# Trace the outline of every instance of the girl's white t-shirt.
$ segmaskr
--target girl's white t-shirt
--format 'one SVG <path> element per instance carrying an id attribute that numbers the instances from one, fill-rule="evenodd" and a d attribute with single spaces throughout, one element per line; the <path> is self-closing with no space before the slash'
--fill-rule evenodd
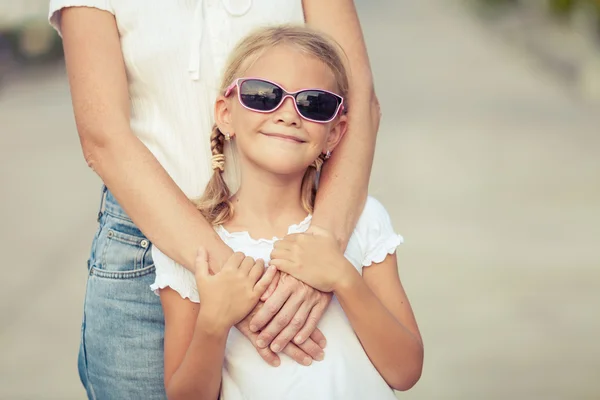
<path id="1" fill-rule="evenodd" d="M 373 399 L 395 399 L 395 395 L 368 358 L 345 314 L 335 295 L 318 326 L 328 340 L 324 360 L 308 366 L 301 365 L 281 353 L 281 365 L 275 368 L 268 365 L 260 356 L 249 340 L 235 328 L 231 329 L 227 340 L 223 373 L 222 393 L 225 400 L 336 399 L 356 400 Z M 345 256 L 362 275 L 362 268 L 382 261 L 402 243 L 402 237 L 394 232 L 389 215 L 383 206 L 375 199 L 369 196 L 363 212 L 349 241 Z M 199 302 L 202 294 L 198 292 L 193 273 L 169 258 L 153 245 L 152 253 L 156 268 L 156 279 L 150 288 L 157 293 L 159 289 L 169 287 L 194 302 Z M 224 242 L 234 250 L 255 258 L 262 258 L 268 263 L 274 242 L 278 239 L 254 239 L 246 232 L 229 232 L 221 226 L 215 229 Z M 288 233 L 297 233 L 307 231 L 312 217 L 308 216 L 304 221 L 289 227 Z"/>
<path id="2" fill-rule="evenodd" d="M 175 182 L 189 198 L 200 197 L 212 173 L 210 162 L 210 136 L 213 123 L 214 106 L 226 60 L 236 43 L 254 29 L 261 26 L 288 23 L 304 24 L 302 0 L 49 0 L 49 22 L 61 34 L 61 10 L 67 7 L 90 7 L 109 12 L 115 16 L 127 75 L 130 103 L 130 128 L 153 154 Z"/>

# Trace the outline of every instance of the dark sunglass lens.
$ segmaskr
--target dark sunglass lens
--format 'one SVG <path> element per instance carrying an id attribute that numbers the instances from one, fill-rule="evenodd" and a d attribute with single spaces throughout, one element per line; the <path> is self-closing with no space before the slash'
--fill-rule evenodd
<path id="1" fill-rule="evenodd" d="M 270 111 L 277 107 L 281 101 L 282 95 L 282 89 L 266 81 L 256 80 L 245 80 L 240 86 L 240 97 L 243 104 L 248 108 L 260 111 Z"/>
<path id="2" fill-rule="evenodd" d="M 318 121 L 327 121 L 332 119 L 338 107 L 340 101 L 339 98 L 330 93 L 317 90 L 314 91 L 310 90 L 308 91 L 304 91 L 298 94 L 297 101 L 298 108 L 301 114 L 306 118 Z"/>

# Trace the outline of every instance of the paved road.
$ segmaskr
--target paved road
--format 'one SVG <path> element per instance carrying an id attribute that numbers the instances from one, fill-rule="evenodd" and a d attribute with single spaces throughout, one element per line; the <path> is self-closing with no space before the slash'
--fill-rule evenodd
<path id="1" fill-rule="evenodd" d="M 370 191 L 390 209 L 396 228 L 407 239 L 399 254 L 401 274 L 414 306 L 426 343 L 426 363 L 423 378 L 413 390 L 398 396 L 407 399 L 600 399 L 600 369 L 599 322 L 591 307 L 599 303 L 600 261 L 596 248 L 600 234 L 600 113 L 567 93 L 527 57 L 501 43 L 458 8 L 443 0 L 397 1 L 358 1 L 384 113 Z M 0 249 L 4 259 L 0 270 L 6 281 L 0 296 L 0 399 L 83 399 L 75 364 L 85 277 L 85 262 L 95 223 L 100 181 L 86 167 L 79 150 L 63 66 L 59 65 L 16 73 L 0 91 L 0 182 L 2 190 Z"/>

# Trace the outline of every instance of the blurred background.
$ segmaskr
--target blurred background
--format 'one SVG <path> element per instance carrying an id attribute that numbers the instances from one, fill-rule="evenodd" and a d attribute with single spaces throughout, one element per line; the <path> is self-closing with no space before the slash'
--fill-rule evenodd
<path id="1" fill-rule="evenodd" d="M 357 0 L 383 113 L 370 192 L 381 200 L 391 213 L 396 230 L 407 239 L 399 251 L 400 272 L 420 325 L 426 348 L 425 372 L 415 388 L 397 397 L 407 399 L 600 399 L 600 312 L 600 257 L 600 0 Z M 5 283 L 0 293 L 0 399 L 84 399 L 76 367 L 88 251 L 95 228 L 101 182 L 84 163 L 75 129 L 60 42 L 46 24 L 47 0 L 0 0 L 0 185 L 3 197 L 0 212 L 0 271 Z"/>

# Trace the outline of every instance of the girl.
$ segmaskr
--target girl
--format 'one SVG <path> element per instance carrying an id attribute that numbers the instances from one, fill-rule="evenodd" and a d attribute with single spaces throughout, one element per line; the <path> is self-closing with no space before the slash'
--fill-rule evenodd
<path id="1" fill-rule="evenodd" d="M 344 255 L 332 235 L 319 227 L 309 227 L 316 193 L 316 174 L 345 134 L 347 122 L 343 103 L 349 89 L 346 69 L 335 45 L 322 35 L 303 27 L 281 26 L 259 30 L 244 39 L 235 49 L 228 63 L 215 106 L 215 124 L 211 138 L 214 174 L 197 206 L 226 244 L 236 251 L 220 272 L 210 275 L 205 249 L 198 252 L 195 275 L 172 261 L 154 246 L 153 254 L 158 274 L 152 289 L 159 292 L 165 315 L 165 384 L 168 397 L 174 399 L 218 399 L 220 391 L 223 399 L 395 399 L 392 389 L 407 390 L 419 380 L 423 358 L 422 342 L 411 308 L 398 277 L 395 250 L 402 240 L 393 231 L 387 211 L 376 200 L 369 198 Z M 281 281 L 292 276 L 322 291 L 334 293 L 334 299 L 318 325 L 328 339 L 325 358 L 307 368 L 283 356 L 279 368 L 273 368 L 262 360 L 253 347 L 233 326 L 254 308 L 277 273 Z M 233 195 L 222 174 L 232 164 L 223 155 L 224 148 L 232 144 L 239 159 L 241 176 L 239 189 Z"/>

